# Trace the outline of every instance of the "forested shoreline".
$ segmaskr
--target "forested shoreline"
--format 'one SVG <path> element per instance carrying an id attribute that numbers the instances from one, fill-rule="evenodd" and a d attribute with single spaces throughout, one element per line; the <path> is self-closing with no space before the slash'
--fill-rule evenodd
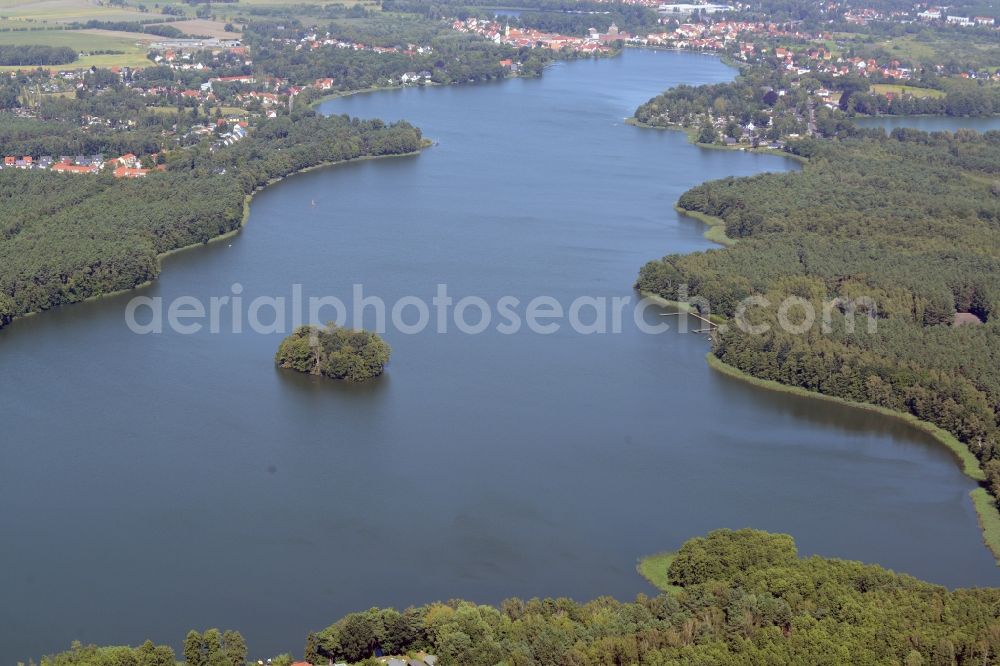
<path id="1" fill-rule="evenodd" d="M 719 530 L 687 541 L 672 559 L 658 560 L 671 591 L 652 597 L 640 595 L 631 603 L 603 597 L 584 603 L 565 598 L 506 599 L 497 607 L 458 599 L 403 609 L 375 608 L 349 614 L 328 627 L 306 635 L 303 656 L 309 664 L 348 663 L 377 666 L 375 655 L 435 655 L 441 666 L 545 665 L 588 666 L 639 664 L 654 666 L 753 664 L 887 664 L 959 666 L 997 662 L 1000 657 L 1000 590 L 994 588 L 949 590 L 874 565 L 817 556 L 801 558 L 791 536 L 745 529 Z M 138 648 L 77 646 L 69 651 L 41 659 L 41 666 L 173 666 L 174 650 L 148 642 Z M 241 666 L 247 658 L 246 644 L 238 631 L 189 632 L 182 652 L 188 666 Z M 295 659 L 291 653 L 273 657 L 271 666 L 289 666 Z"/>
<path id="2" fill-rule="evenodd" d="M 248 194 L 274 180 L 314 166 L 365 157 L 408 154 L 424 146 L 420 130 L 402 121 L 388 125 L 379 120 L 359 120 L 344 116 L 320 117 L 308 110 L 289 116 L 261 122 L 248 139 L 216 151 L 198 147 L 183 152 L 183 158 L 169 161 L 167 171 L 139 179 L 117 179 L 106 173 L 85 176 L 12 170 L 0 170 L 0 320 L 0 328 L 19 316 L 142 285 L 159 275 L 159 254 L 207 241 L 240 227 Z"/>
<path id="3" fill-rule="evenodd" d="M 890 136 L 800 141 L 789 145 L 789 151 L 808 159 L 801 172 L 725 179 L 698 185 L 680 196 L 679 207 L 723 220 L 727 237 L 740 240 L 732 247 L 686 255 L 671 255 L 642 267 L 636 287 L 675 300 L 682 284 L 691 296 L 707 299 L 712 313 L 733 320 L 747 297 L 763 298 L 774 307 L 756 306 L 745 312 L 744 326 L 726 325 L 714 338 L 712 351 L 720 360 L 752 376 L 840 398 L 904 412 L 943 428 L 964 443 L 979 461 L 994 500 L 1000 492 L 1000 341 L 998 334 L 1000 286 L 1000 132 L 929 133 L 897 129 Z M 790 295 L 812 303 L 817 313 L 830 312 L 830 323 L 794 333 L 778 325 L 776 307 Z M 767 326 L 767 332 L 749 332 L 758 325 Z M 853 310 L 851 303 L 874 303 Z"/>

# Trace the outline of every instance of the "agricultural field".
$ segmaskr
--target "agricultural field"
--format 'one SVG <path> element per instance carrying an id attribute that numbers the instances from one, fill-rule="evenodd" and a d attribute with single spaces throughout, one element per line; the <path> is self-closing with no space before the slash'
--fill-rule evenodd
<path id="1" fill-rule="evenodd" d="M 938 90 L 911 86 L 896 84 L 873 84 L 870 89 L 872 93 L 884 95 L 891 93 L 898 95 L 911 95 L 916 98 L 940 98 L 945 96 L 945 92 Z"/>
<path id="2" fill-rule="evenodd" d="M 67 23 L 77 21 L 83 22 L 89 20 L 135 20 L 139 13 L 135 8 L 112 6 L 102 0 L 0 0 L 0 15 L 4 20 L 14 21 L 50 23 Z"/>
<path id="3" fill-rule="evenodd" d="M 82 53 L 97 51 L 114 51 L 119 53 L 87 55 L 67 64 L 67 68 L 79 69 L 94 66 L 104 67 L 119 66 L 142 66 L 148 64 L 145 44 L 149 36 L 130 33 L 95 30 L 65 30 L 62 26 L 68 23 L 95 20 L 113 21 L 124 20 L 134 21 L 155 15 L 140 12 L 134 7 L 112 6 L 103 0 L 0 0 L 0 45 L 46 45 L 56 47 L 70 47 Z M 2 70 L 17 69 L 2 66 Z"/>
<path id="4" fill-rule="evenodd" d="M 239 39 L 242 35 L 237 32 L 225 32 L 225 21 L 216 21 L 205 19 L 190 19 L 192 20 L 176 21 L 165 24 L 178 29 L 187 34 L 225 39 Z M 155 38 L 158 40 L 163 38 Z"/>
<path id="5" fill-rule="evenodd" d="M 301 4 L 303 0 L 246 0 L 212 5 L 213 19 L 197 19 L 193 17 L 195 8 L 179 0 L 127 0 L 126 6 L 112 6 L 105 0 L 0 0 L 0 45 L 43 45 L 72 48 L 85 55 L 65 67 L 74 69 L 122 66 L 137 67 L 148 66 L 147 44 L 163 38 L 145 34 L 98 30 L 66 30 L 62 27 L 67 23 L 97 20 L 156 21 L 163 7 L 169 6 L 181 10 L 190 18 L 169 23 L 188 34 L 226 39 L 240 39 L 240 32 L 225 32 L 225 24 L 245 11 L 249 7 L 287 6 Z M 355 5 L 358 0 L 330 0 L 334 4 Z M 359 0 L 361 4 L 373 9 L 378 7 L 371 0 Z M 115 53 L 89 54 L 95 51 L 111 51 Z M 140 4 L 151 10 L 139 12 Z M 17 67 L 0 67 L 0 71 L 13 69 Z M 164 22 L 175 17 L 163 15 Z"/>
<path id="6" fill-rule="evenodd" d="M 211 5 L 212 14 L 216 20 L 224 22 L 240 16 L 246 16 L 248 12 L 242 11 L 249 7 L 286 7 L 307 4 L 338 5 L 352 6 L 359 4 L 370 10 L 378 10 L 380 5 L 372 0 L 325 0 L 321 3 L 311 3 L 307 0 L 238 0 L 238 2 L 219 2 Z M 182 10 L 191 17 L 196 8 L 180 0 L 149 0 L 145 2 L 147 8 L 153 1 L 161 7 L 168 6 Z M 138 2 L 142 0 L 128 0 L 132 2 Z"/>
<path id="7" fill-rule="evenodd" d="M 14 31 L 0 32 L 0 45 L 47 45 L 57 47 L 69 47 L 84 53 L 95 51 L 117 51 L 112 54 L 87 55 L 71 63 L 67 64 L 67 68 L 80 69 L 95 66 L 101 67 L 124 66 L 136 67 L 148 65 L 146 44 L 157 38 L 149 35 L 98 30 L 65 30 L 52 29 L 48 30 Z M 3 67 L 4 70 L 17 69 L 16 67 Z"/>
<path id="8" fill-rule="evenodd" d="M 127 0 L 124 6 L 112 6 L 105 0 L 0 0 L 0 32 L 11 29 L 56 27 L 61 24 L 94 20 L 137 20 L 148 21 L 156 18 L 163 7 L 169 7 L 178 10 L 191 19 L 182 23 L 192 25 L 188 28 L 178 26 L 190 34 L 195 34 L 222 37 L 213 26 L 205 26 L 199 31 L 194 27 L 205 22 L 194 17 L 197 8 L 180 0 Z M 220 31 L 225 22 L 240 16 L 246 16 L 248 7 L 285 7 L 304 4 L 307 0 L 240 0 L 236 2 L 211 4 L 214 21 L 207 21 L 212 24 L 218 23 Z M 373 0 L 324 0 L 323 4 L 361 5 L 371 10 L 379 10 L 379 4 Z M 139 12 L 139 6 L 143 6 L 149 11 Z M 164 15 L 164 19 L 174 17 Z"/>

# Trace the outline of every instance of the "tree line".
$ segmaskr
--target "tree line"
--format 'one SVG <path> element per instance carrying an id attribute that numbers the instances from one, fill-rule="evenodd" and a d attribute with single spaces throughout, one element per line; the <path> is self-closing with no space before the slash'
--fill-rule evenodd
<path id="1" fill-rule="evenodd" d="M 57 47 L 46 45 L 0 45 L 0 66 L 38 66 L 61 65 L 74 62 L 78 57 L 77 51 L 69 47 Z"/>
<path id="2" fill-rule="evenodd" d="M 96 29 L 149 34 L 169 38 L 191 37 L 179 29 L 162 22 L 162 18 L 151 21 L 116 21 L 96 20 L 92 19 L 76 26 L 88 29 Z"/>
<path id="3" fill-rule="evenodd" d="M 842 109 L 851 113 L 867 115 L 887 114 L 892 115 L 920 115 L 977 116 L 988 116 L 1000 114 L 1000 88 L 992 86 L 978 86 L 950 90 L 942 96 L 929 96 L 921 97 L 910 94 L 895 95 L 891 101 L 886 94 L 859 91 L 845 94 L 839 103 Z"/>

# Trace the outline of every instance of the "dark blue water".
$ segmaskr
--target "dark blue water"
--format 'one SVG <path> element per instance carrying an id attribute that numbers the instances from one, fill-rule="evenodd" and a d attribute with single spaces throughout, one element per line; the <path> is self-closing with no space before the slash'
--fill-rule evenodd
<path id="1" fill-rule="evenodd" d="M 907 127 L 914 128 L 929 132 L 940 131 L 948 131 L 953 132 L 959 129 L 970 129 L 982 132 L 990 130 L 1000 130 L 1000 116 L 982 117 L 919 116 L 881 116 L 877 117 L 860 117 L 854 118 L 858 125 L 865 127 L 882 127 L 889 131 L 898 127 Z"/>
<path id="2" fill-rule="evenodd" d="M 395 351 L 386 377 L 355 389 L 274 368 L 280 334 L 134 335 L 123 323 L 128 295 L 26 318 L 0 333 L 0 403 L 4 424 L 0 457 L 0 664 L 67 648 L 72 639 L 98 643 L 181 642 L 188 628 L 237 628 L 247 636 L 254 658 L 301 650 L 307 631 L 324 627 L 346 612 L 376 605 L 405 606 L 458 596 L 490 604 L 510 596 L 632 597 L 653 590 L 633 571 L 637 559 L 716 528 L 750 526 L 794 534 L 802 551 L 871 561 L 950 585 L 1000 584 L 1000 573 L 982 542 L 968 493 L 973 486 L 943 448 L 898 422 L 828 403 L 766 392 L 716 374 L 706 366 L 703 335 L 644 335 L 630 324 L 618 335 L 538 334 L 385 334 Z M 678 217 L 671 207 L 682 191 L 706 179 L 796 168 L 776 156 L 697 149 L 681 133 L 641 130 L 622 123 L 637 105 L 669 85 L 726 81 L 734 72 L 710 57 L 675 52 L 627 51 L 621 58 L 559 65 L 540 78 L 479 86 L 405 90 L 344 98 L 324 105 L 324 112 L 411 119 L 439 144 L 415 157 L 365 162 L 303 173 L 257 195 L 247 229 L 234 239 L 167 258 L 162 279 L 141 293 L 165 298 L 227 296 L 237 281 L 245 298 L 288 295 L 297 282 L 306 294 L 350 296 L 353 283 L 391 302 L 405 294 L 431 298 L 440 282 L 456 297 L 550 296 L 565 304 L 582 295 L 631 297 L 636 271 L 649 258 L 707 248 L 700 223 Z"/>

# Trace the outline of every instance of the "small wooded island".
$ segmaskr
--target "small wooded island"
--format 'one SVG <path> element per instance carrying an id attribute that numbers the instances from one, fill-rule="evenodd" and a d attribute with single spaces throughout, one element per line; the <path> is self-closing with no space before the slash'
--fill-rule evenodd
<path id="1" fill-rule="evenodd" d="M 343 328 L 331 323 L 325 328 L 314 326 L 303 326 L 298 328 L 282 342 L 276 355 L 276 363 L 281 367 L 330 378 L 355 382 L 362 381 L 381 375 L 391 355 L 391 347 L 375 333 L 366 331 Z"/>

